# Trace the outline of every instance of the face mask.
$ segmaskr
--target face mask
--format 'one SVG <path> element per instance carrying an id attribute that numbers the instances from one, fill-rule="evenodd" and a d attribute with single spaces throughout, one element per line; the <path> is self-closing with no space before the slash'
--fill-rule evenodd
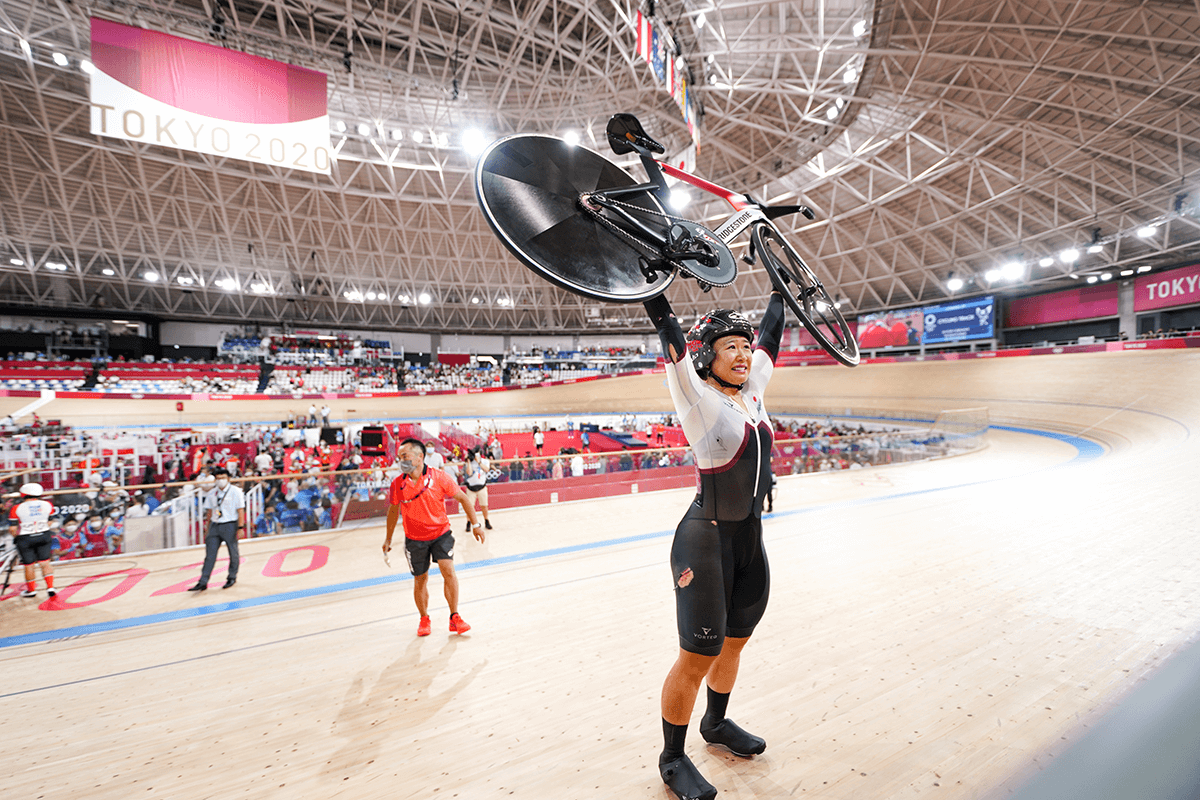
<path id="1" fill-rule="evenodd" d="M 402 472 L 409 473 L 413 471 L 415 464 L 410 460 L 402 460 L 399 462 L 399 466 Z"/>
<path id="2" fill-rule="evenodd" d="M 225 488 L 230 482 L 226 479 L 222 478 L 216 480 L 216 484 L 218 488 Z"/>

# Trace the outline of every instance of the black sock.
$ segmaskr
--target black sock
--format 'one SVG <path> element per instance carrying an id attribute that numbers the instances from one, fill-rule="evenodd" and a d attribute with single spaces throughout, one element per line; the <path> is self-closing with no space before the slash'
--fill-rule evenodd
<path id="1" fill-rule="evenodd" d="M 707 708 L 700 724 L 702 728 L 710 728 L 725 720 L 730 693 L 719 693 L 706 686 L 707 692 Z"/>
<path id="2" fill-rule="evenodd" d="M 660 757 L 660 765 L 678 758 L 684 754 L 684 746 L 687 729 L 687 725 L 674 725 L 663 719 L 664 749 Z"/>

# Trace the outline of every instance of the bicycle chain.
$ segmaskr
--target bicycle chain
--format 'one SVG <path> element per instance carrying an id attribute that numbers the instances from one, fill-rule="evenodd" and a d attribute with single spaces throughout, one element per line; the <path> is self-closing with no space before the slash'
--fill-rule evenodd
<path id="1" fill-rule="evenodd" d="M 579 206 L 607 229 L 622 238 L 637 252 L 639 247 L 643 249 L 649 254 L 657 257 L 656 262 L 669 264 L 689 276 L 703 283 L 703 279 L 699 278 L 679 263 L 666 257 L 660 249 L 651 245 L 631 234 L 601 214 L 601 210 L 591 208 L 585 200 L 591 193 L 580 193 Z M 661 217 L 673 224 L 689 221 L 681 217 L 674 217 L 668 214 L 610 198 L 606 198 L 607 203 L 642 213 Z M 645 257 L 641 252 L 639 257 Z"/>

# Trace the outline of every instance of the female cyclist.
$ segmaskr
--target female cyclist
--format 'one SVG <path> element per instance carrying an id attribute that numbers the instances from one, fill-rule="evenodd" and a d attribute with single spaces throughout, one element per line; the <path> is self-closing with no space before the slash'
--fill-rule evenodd
<path id="1" fill-rule="evenodd" d="M 703 316 L 685 336 L 665 297 L 660 295 L 644 304 L 659 334 L 667 361 L 668 386 L 686 437 L 694 453 L 700 477 L 698 493 L 677 527 L 671 553 L 680 650 L 662 688 L 662 714 L 665 746 L 659 760 L 661 779 L 683 800 L 711 800 L 717 793 L 683 751 L 686 732 L 701 682 L 707 684 L 707 709 L 699 727 L 704 740 L 746 757 L 764 752 L 766 741 L 747 732 L 726 717 L 726 707 L 737 676 L 741 653 L 766 609 L 770 578 L 762 542 L 761 517 L 764 499 L 770 489 L 772 432 L 763 404 L 763 392 L 772 373 L 783 331 L 784 305 L 781 294 L 773 292 L 761 322 L 755 348 L 753 328 L 743 315 L 722 308 Z"/>

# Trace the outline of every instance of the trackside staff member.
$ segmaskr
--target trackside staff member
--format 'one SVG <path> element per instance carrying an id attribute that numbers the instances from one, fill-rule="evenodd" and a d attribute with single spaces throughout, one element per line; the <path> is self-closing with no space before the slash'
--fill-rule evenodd
<path id="1" fill-rule="evenodd" d="M 223 588 L 230 588 L 235 584 L 240 562 L 237 543 L 239 535 L 244 532 L 246 527 L 244 494 L 241 488 L 230 483 L 228 470 L 224 467 L 218 467 L 213 470 L 215 485 L 204 500 L 204 510 L 207 533 L 205 538 L 206 554 L 199 582 L 187 591 L 206 591 L 217 557 L 221 543 L 225 543 L 229 558 L 227 578 Z"/>
<path id="2" fill-rule="evenodd" d="M 443 577 L 445 597 L 450 611 L 449 632 L 464 634 L 471 628 L 457 612 L 459 586 L 452 562 L 454 542 L 445 508 L 445 498 L 453 498 L 459 502 L 467 516 L 475 538 L 482 543 L 485 536 L 465 493 L 451 477 L 441 470 L 431 469 L 424 463 L 425 445 L 417 439 L 409 438 L 403 441 L 397 451 L 398 465 L 403 473 L 390 484 L 384 555 L 390 552 L 393 535 L 398 520 L 402 517 L 405 537 L 405 554 L 414 579 L 414 600 L 420 615 L 418 636 L 431 635 L 431 623 L 428 614 L 428 571 L 432 560 L 436 562 Z"/>
<path id="3" fill-rule="evenodd" d="M 56 596 L 51 561 L 53 537 L 50 528 L 50 520 L 55 511 L 54 506 L 49 501 L 42 499 L 43 487 L 38 483 L 26 483 L 20 487 L 21 502 L 12 508 L 9 520 L 10 532 L 13 537 L 24 568 L 26 587 L 21 593 L 22 597 L 31 598 L 36 596 L 35 564 L 39 565 L 50 597 Z"/>

